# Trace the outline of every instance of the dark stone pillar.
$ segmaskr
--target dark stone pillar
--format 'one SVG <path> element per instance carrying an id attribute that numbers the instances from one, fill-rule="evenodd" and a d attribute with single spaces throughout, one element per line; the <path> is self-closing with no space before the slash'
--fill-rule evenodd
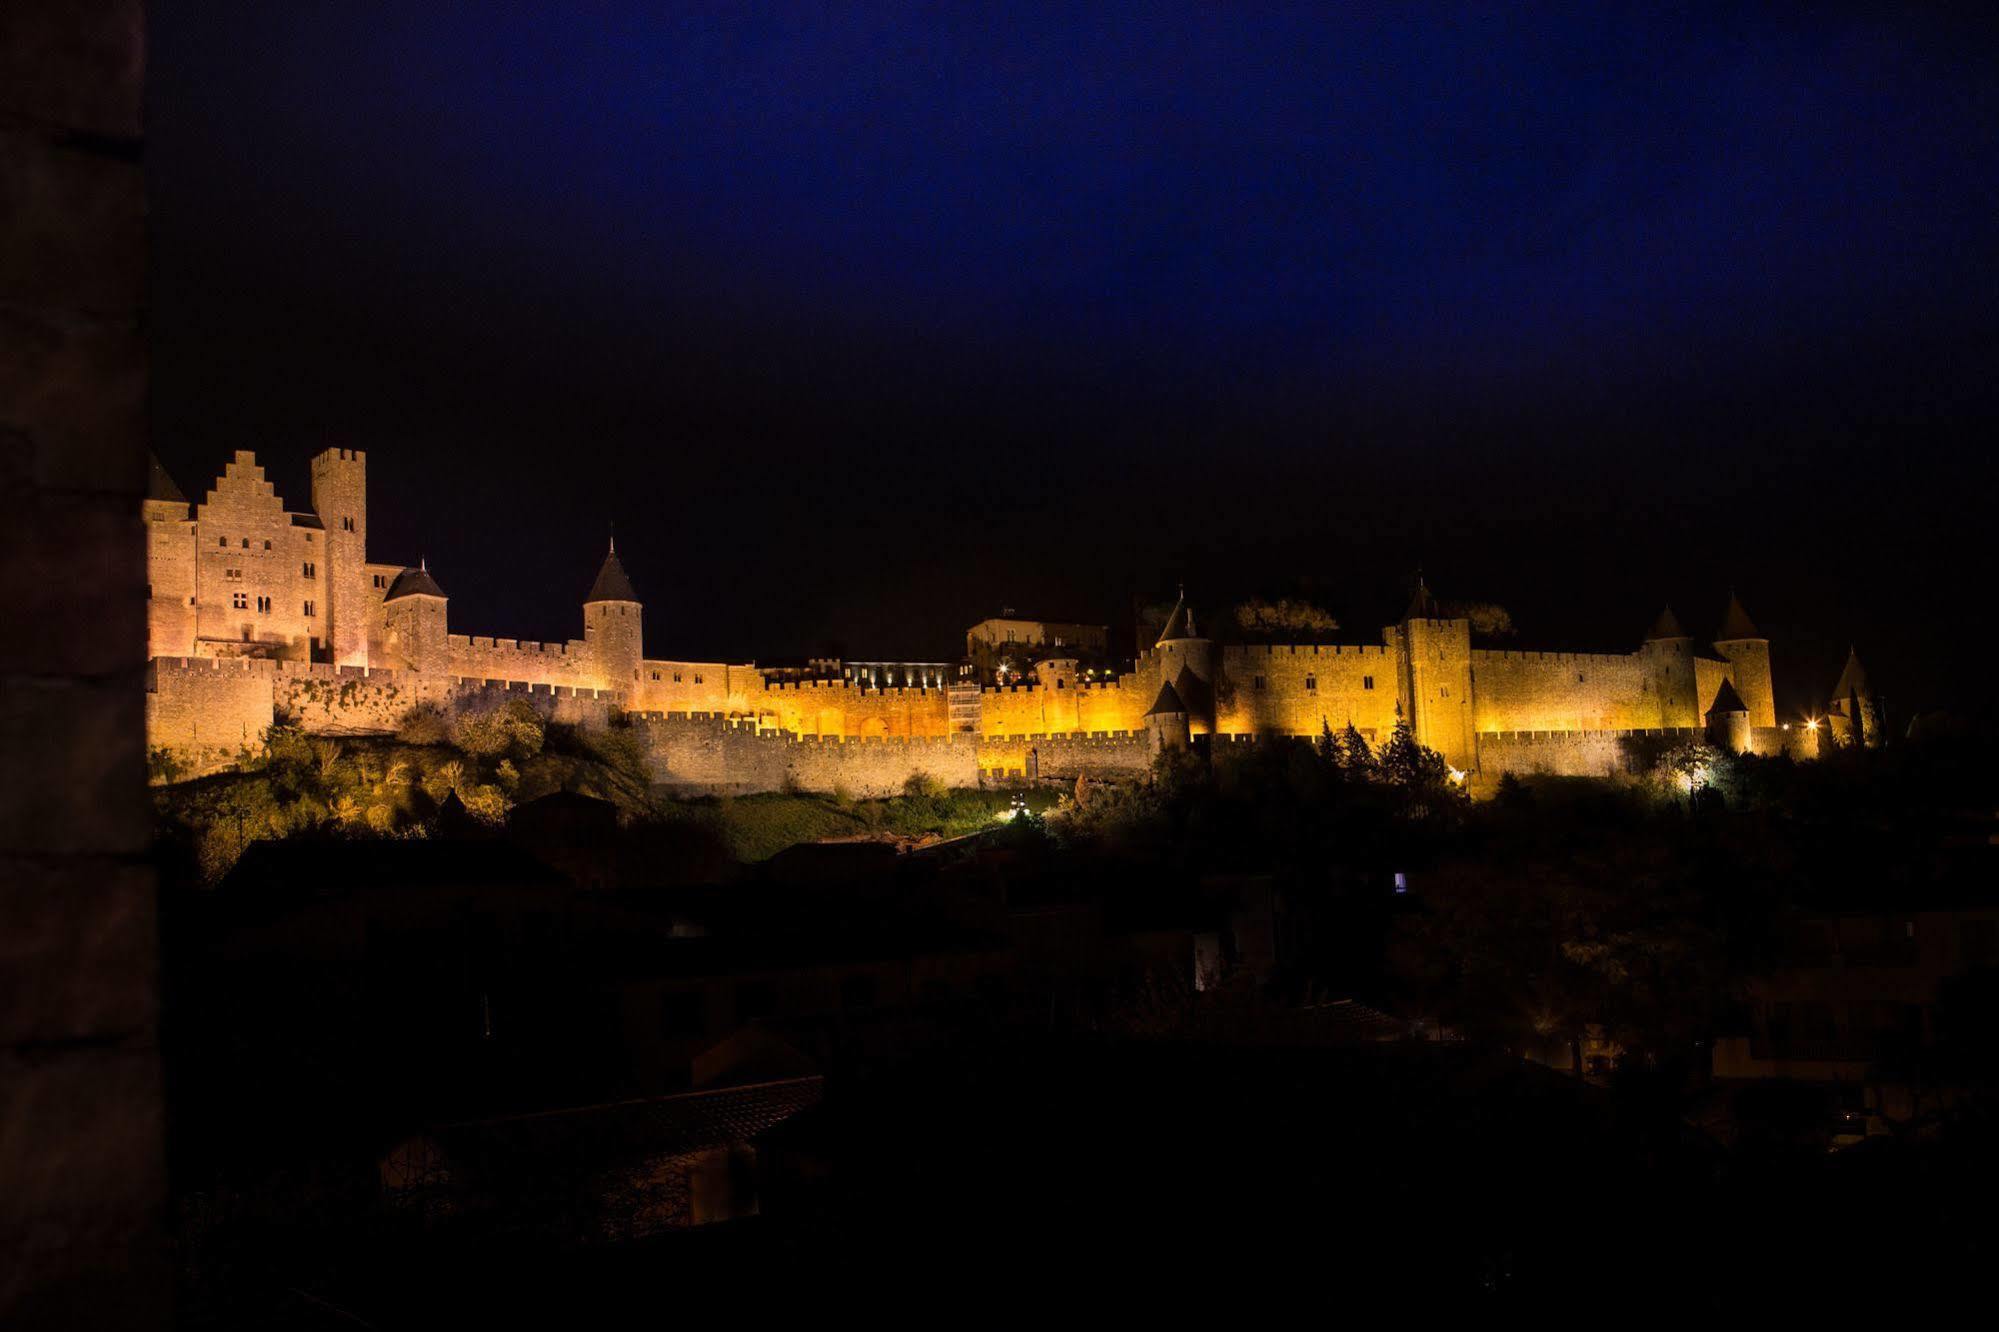
<path id="1" fill-rule="evenodd" d="M 159 1326 L 166 1319 L 155 879 L 147 859 L 150 830 L 143 752 L 144 546 L 138 516 L 145 475 L 144 198 L 142 171 L 143 0 L 10 0 L 0 8 L 0 489 L 9 513 L 0 549 L 0 1072 L 0 1325 L 11 1328 Z"/>

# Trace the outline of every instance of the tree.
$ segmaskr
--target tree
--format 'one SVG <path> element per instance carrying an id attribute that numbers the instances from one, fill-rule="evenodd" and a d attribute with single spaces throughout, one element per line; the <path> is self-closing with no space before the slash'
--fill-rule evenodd
<path id="1" fill-rule="evenodd" d="M 1441 789 L 1448 783 L 1450 769 L 1442 755 L 1416 741 L 1409 723 L 1404 719 L 1398 721 L 1389 741 L 1383 746 L 1376 763 L 1381 779 L 1389 784 L 1414 789 Z"/>
<path id="2" fill-rule="evenodd" d="M 1331 634 L 1339 629 L 1339 621 L 1324 609 L 1302 599 L 1282 598 L 1273 603 L 1259 598 L 1254 598 L 1235 607 L 1234 616 L 1238 628 L 1245 637 L 1254 639 L 1308 641 Z"/>
<path id="3" fill-rule="evenodd" d="M 1491 602 L 1458 602 L 1446 604 L 1447 612 L 1454 617 L 1468 619 L 1472 634 L 1487 638 L 1509 638 L 1515 635 L 1516 630 L 1509 612 L 1505 607 Z"/>

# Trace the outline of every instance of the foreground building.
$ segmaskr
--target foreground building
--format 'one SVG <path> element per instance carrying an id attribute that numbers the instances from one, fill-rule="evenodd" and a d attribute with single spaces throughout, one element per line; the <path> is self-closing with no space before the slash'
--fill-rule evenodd
<path id="1" fill-rule="evenodd" d="M 815 663 L 806 669 L 646 657 L 642 604 L 612 546 L 582 602 L 582 637 L 555 644 L 451 633 L 446 590 L 429 568 L 369 558 L 365 453 L 333 448 L 313 459 L 310 511 L 288 511 L 250 453 L 238 453 L 200 503 L 191 503 L 156 463 L 144 512 L 148 536 L 150 664 L 147 727 L 156 773 L 193 774 L 229 766 L 280 720 L 323 734 L 389 732 L 418 705 L 454 711 L 522 697 L 554 719 L 588 725 L 627 719 L 639 728 L 657 783 L 688 792 L 842 788 L 861 795 L 898 791 L 912 775 L 963 786 L 996 774 L 1049 777 L 1142 772 L 1162 746 L 1243 742 L 1352 727 L 1379 743 L 1402 722 L 1468 779 L 1490 780 L 1505 772 L 1614 773 L 1679 740 L 1705 736 L 1737 753 L 1815 753 L 1817 730 L 1778 722 L 1769 644 L 1733 597 L 1713 641 L 1690 635 L 1669 608 L 1629 654 L 1475 649 L 1470 622 L 1420 587 L 1403 616 L 1373 644 L 1223 644 L 1202 633 L 1183 595 L 1160 635 L 1127 669 L 1098 669 L 1107 641 L 1102 627 L 1001 617 L 972 628 L 965 663 Z M 1872 740 L 1879 717 L 1856 657 L 1843 675 L 1832 721 Z"/>

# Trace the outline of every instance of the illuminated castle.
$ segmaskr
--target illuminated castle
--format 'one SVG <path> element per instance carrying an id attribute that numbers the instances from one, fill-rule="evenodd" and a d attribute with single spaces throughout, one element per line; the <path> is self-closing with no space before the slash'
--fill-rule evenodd
<path id="1" fill-rule="evenodd" d="M 898 789 L 914 773 L 961 785 L 995 773 L 1140 772 L 1165 745 L 1239 743 L 1274 734 L 1315 735 L 1352 726 L 1377 743 L 1402 722 L 1468 778 L 1490 779 L 1505 771 L 1610 772 L 1631 766 L 1634 742 L 1703 736 L 1736 752 L 1815 754 L 1816 724 L 1781 725 L 1775 711 L 1769 645 L 1733 596 L 1711 643 L 1698 642 L 1667 609 L 1633 653 L 1585 654 L 1473 648 L 1470 623 L 1419 586 L 1404 615 L 1373 644 L 1237 645 L 1203 636 L 1183 595 L 1158 637 L 1126 670 L 1085 667 L 1104 651 L 1103 628 L 1002 617 L 973 628 L 965 662 L 816 662 L 804 669 L 645 657 L 642 604 L 612 546 L 582 601 L 582 637 L 552 644 L 450 633 L 447 592 L 429 568 L 368 559 L 365 454 L 336 448 L 313 458 L 310 512 L 288 511 L 250 453 L 238 453 L 200 503 L 191 504 L 156 463 L 144 509 L 149 545 L 149 747 L 186 773 L 232 763 L 280 719 L 319 733 L 388 732 L 416 705 L 462 710 L 517 696 L 556 717 L 590 724 L 619 717 L 642 728 L 656 780 L 668 788 L 708 791 L 844 787 L 860 795 Z M 1850 660 L 1826 723 L 1842 738 L 1878 739 L 1878 714 L 1857 659 Z M 1002 655 L 1020 663 L 1001 683 L 990 667 Z"/>

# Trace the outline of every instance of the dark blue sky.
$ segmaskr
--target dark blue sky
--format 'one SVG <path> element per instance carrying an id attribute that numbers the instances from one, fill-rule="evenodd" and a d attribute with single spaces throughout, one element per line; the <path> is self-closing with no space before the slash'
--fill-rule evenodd
<path id="1" fill-rule="evenodd" d="M 1419 560 L 1444 588 L 1506 601 L 1535 642 L 1624 647 L 1667 596 L 1705 622 L 1735 581 L 1774 633 L 1792 628 L 1800 690 L 1838 667 L 1819 659 L 1857 636 L 1918 696 L 1960 695 L 1969 679 L 1912 638 L 1993 572 L 1986 542 L 1999 337 L 1999 96 L 1990 31 L 1961 18 L 1834 10 L 1389 7 L 866 6 L 859 15 L 783 6 L 161 3 L 155 10 L 152 126 L 160 452 L 191 489 L 234 447 L 255 447 L 301 505 L 305 456 L 331 442 L 373 450 L 379 554 L 432 560 L 470 630 L 563 636 L 613 516 L 650 609 L 651 652 L 781 655 L 842 639 L 854 654 L 948 650 L 954 629 L 1002 601 L 1106 618 L 1182 574 L 1213 599 L 1306 577 L 1365 636 Z"/>

